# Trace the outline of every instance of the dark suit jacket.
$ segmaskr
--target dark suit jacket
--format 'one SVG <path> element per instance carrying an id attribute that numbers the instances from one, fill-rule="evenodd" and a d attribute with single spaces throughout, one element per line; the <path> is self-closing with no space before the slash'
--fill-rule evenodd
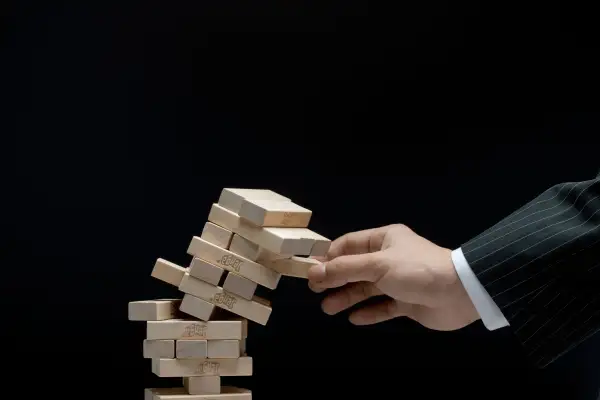
<path id="1" fill-rule="evenodd" d="M 497 224 L 466 243 L 462 247 L 465 257 L 478 278 L 509 321 L 511 328 L 534 364 L 544 367 L 600 330 L 600 174 L 594 180 L 565 183 L 554 186 Z"/>

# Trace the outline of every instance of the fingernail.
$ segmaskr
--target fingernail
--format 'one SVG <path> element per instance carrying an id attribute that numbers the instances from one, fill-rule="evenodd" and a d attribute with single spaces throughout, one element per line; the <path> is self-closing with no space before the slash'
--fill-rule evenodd
<path id="1" fill-rule="evenodd" d="M 326 275 L 326 270 L 325 265 L 326 264 L 323 263 L 312 266 L 309 271 L 309 278 L 314 281 L 318 282 L 323 280 L 324 279 Z"/>
<path id="2" fill-rule="evenodd" d="M 359 315 L 353 314 L 352 313 L 349 317 L 349 321 L 351 324 L 360 326 L 361 325 L 365 325 L 366 323 L 365 319 Z"/>

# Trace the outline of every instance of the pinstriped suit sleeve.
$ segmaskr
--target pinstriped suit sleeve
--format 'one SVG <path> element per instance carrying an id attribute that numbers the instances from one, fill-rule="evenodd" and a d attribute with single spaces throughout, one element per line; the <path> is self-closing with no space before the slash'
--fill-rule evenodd
<path id="1" fill-rule="evenodd" d="M 494 226 L 461 246 L 463 254 L 476 277 L 507 320 L 531 361 L 539 367 L 544 367 L 569 350 L 600 330 L 600 176 L 593 180 L 555 185 Z"/>

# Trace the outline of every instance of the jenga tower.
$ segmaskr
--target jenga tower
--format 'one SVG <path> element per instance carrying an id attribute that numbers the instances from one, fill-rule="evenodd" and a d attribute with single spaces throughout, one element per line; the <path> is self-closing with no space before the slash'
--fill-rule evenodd
<path id="1" fill-rule="evenodd" d="M 253 371 L 252 357 L 246 355 L 245 344 L 248 333 L 248 320 L 266 326 L 271 312 L 270 302 L 254 294 L 258 284 L 272 290 L 276 288 L 282 276 L 305 278 L 309 267 L 319 262 L 305 256 L 324 256 L 330 247 L 330 240 L 307 229 L 313 212 L 294 203 L 288 198 L 269 190 L 259 189 L 223 189 L 217 203 L 213 204 L 200 237 L 193 237 L 186 252 L 193 257 L 189 266 L 185 268 L 160 258 L 155 263 L 151 276 L 164 282 L 178 287 L 182 294 L 182 299 L 167 299 L 129 302 L 129 320 L 147 322 L 147 336 L 143 343 L 143 357 L 152 359 L 152 372 L 160 377 L 182 377 L 182 387 L 163 389 L 145 389 L 145 400 L 251 400 L 251 390 L 223 385 L 220 377 L 237 376 L 251 376 Z"/>

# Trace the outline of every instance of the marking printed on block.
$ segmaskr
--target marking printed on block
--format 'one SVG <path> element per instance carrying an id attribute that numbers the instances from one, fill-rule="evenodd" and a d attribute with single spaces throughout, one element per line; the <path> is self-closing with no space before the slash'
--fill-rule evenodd
<path id="1" fill-rule="evenodd" d="M 223 376 L 251 376 L 253 371 L 253 366 L 252 357 L 245 356 L 245 357 L 222 359 L 207 359 L 203 358 L 195 359 L 152 359 L 152 372 L 159 377 L 179 377 L 202 376 L 212 376 L 216 375 Z"/>
<path id="2" fill-rule="evenodd" d="M 179 319 L 181 320 L 151 321 L 147 322 L 147 326 L 146 339 L 173 339 L 177 340 L 192 339 L 205 339 L 209 340 L 220 339 L 241 339 L 247 337 L 247 320 L 243 319 L 233 320 L 203 321 Z"/>
<path id="3" fill-rule="evenodd" d="M 272 311 L 268 301 L 255 295 L 252 300 L 248 300 L 236 295 L 224 291 L 221 287 L 217 287 L 192 277 L 186 273 L 179 288 L 183 292 L 214 304 L 219 307 L 260 324 L 266 325 Z"/>
<path id="4" fill-rule="evenodd" d="M 220 248 L 197 237 L 193 237 L 188 247 L 187 253 L 202 259 L 210 263 L 214 263 L 219 266 L 243 276 L 248 279 L 270 289 L 275 289 L 281 277 L 279 273 L 262 265 L 245 258 L 237 255 L 228 250 Z"/>

